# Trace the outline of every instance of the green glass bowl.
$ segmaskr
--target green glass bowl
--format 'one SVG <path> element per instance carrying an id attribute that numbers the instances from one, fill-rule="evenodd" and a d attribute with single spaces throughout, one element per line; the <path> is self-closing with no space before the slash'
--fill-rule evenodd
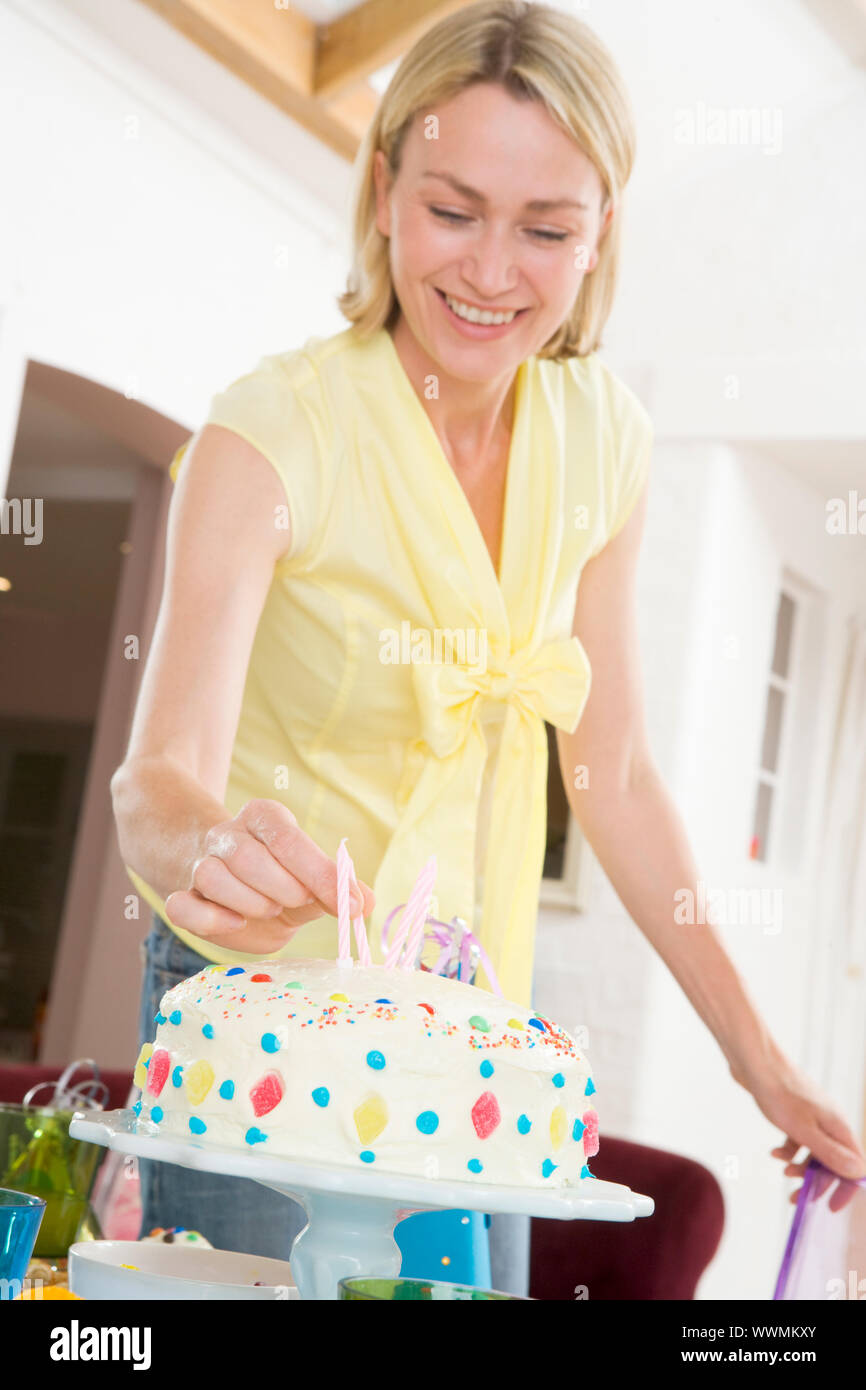
<path id="1" fill-rule="evenodd" d="M 340 1280 L 338 1286 L 338 1300 L 365 1301 L 531 1301 L 516 1295 L 464 1285 L 410 1278 L 351 1277 Z"/>
<path id="2" fill-rule="evenodd" d="M 74 1110 L 58 1110 L 3 1102 L 0 1106 L 0 1187 L 13 1189 L 44 1199 L 46 1206 L 33 1253 L 34 1258 L 65 1257 L 71 1244 L 79 1239 L 98 1238 L 102 1233 L 88 1201 L 100 1162 L 106 1152 L 102 1146 L 70 1138 L 69 1126 Z"/>

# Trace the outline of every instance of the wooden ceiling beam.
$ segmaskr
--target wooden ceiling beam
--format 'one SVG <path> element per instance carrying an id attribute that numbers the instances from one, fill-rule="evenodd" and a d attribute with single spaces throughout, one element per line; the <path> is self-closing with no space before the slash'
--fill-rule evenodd
<path id="1" fill-rule="evenodd" d="M 465 0 L 364 0 L 361 4 L 329 23 L 319 26 L 313 89 L 318 96 L 329 96 L 355 85 L 403 54 L 419 36 L 441 18 L 464 7 Z"/>

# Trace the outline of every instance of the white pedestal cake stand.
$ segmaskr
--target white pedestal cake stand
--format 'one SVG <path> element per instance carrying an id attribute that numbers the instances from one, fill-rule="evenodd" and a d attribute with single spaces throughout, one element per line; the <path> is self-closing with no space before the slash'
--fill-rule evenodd
<path id="1" fill-rule="evenodd" d="M 395 1224 L 415 1211 L 440 1209 L 462 1209 L 495 1214 L 514 1213 L 567 1220 L 583 1219 L 625 1222 L 653 1213 L 653 1200 L 622 1185 L 588 1177 L 566 1190 L 497 1186 L 416 1178 L 327 1164 L 308 1164 L 237 1149 L 206 1146 L 194 1139 L 160 1137 L 156 1125 L 138 1119 L 131 1109 L 99 1113 L 76 1112 L 70 1124 L 70 1135 L 129 1154 L 208 1172 L 253 1179 L 298 1201 L 307 1213 L 308 1224 L 294 1240 L 289 1260 L 301 1299 L 336 1300 L 338 1280 L 352 1276 L 397 1277 L 402 1256 L 393 1234 Z"/>

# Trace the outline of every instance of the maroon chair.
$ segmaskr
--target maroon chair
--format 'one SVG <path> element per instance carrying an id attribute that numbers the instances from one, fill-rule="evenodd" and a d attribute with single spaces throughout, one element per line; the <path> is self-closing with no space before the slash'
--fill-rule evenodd
<path id="1" fill-rule="evenodd" d="M 689 1158 L 636 1143 L 602 1136 L 599 1153 L 590 1162 L 594 1177 L 625 1185 L 655 1200 L 654 1214 L 625 1223 L 531 1219 L 530 1294 L 534 1299 L 575 1301 L 577 1288 L 584 1287 L 589 1300 L 693 1300 L 698 1281 L 717 1250 L 724 1225 L 724 1204 L 721 1188 L 710 1170 Z"/>

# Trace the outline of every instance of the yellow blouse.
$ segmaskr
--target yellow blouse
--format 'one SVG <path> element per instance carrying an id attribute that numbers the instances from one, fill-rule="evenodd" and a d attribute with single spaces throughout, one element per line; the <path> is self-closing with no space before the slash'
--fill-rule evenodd
<path id="1" fill-rule="evenodd" d="M 456 914 L 473 926 L 490 957 L 506 997 L 529 1005 L 538 897 L 546 834 L 547 741 L 544 721 L 573 732 L 587 700 L 591 674 L 586 652 L 571 631 L 581 567 L 624 525 L 641 491 L 649 466 L 652 426 L 644 407 L 597 355 L 560 362 L 531 356 L 518 370 L 498 576 L 467 498 L 385 329 L 364 340 L 351 328 L 329 338 L 311 338 L 299 349 L 270 356 L 214 397 L 206 420 L 237 432 L 269 459 L 284 485 L 291 527 L 290 553 L 277 564 L 254 639 L 224 801 L 232 815 L 254 796 L 284 801 L 305 831 L 332 857 L 344 835 L 358 875 L 373 886 L 377 903 L 368 927 L 374 961 L 380 961 L 381 921 L 408 893 L 431 852 L 437 855 L 436 915 L 446 921 Z M 275 957 L 334 957 L 337 919 L 327 915 L 303 927 Z M 174 928 L 178 936 L 211 961 L 242 964 L 252 958 Z M 131 869 L 139 892 L 164 916 L 164 903 Z M 175 480 L 189 441 L 174 456 L 170 473 Z"/>

